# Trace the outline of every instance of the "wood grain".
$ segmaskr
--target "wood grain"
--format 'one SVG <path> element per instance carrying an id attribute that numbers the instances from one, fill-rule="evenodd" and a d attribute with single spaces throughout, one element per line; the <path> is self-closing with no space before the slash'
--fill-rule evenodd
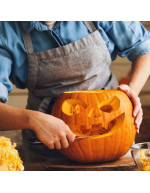
<path id="1" fill-rule="evenodd" d="M 25 166 L 25 171 L 138 171 L 138 170 L 132 158 L 133 157 L 123 157 L 120 159 L 112 162 L 104 163 L 86 164 L 82 164 L 71 161 L 66 158 L 67 159 L 54 160 L 50 162 L 46 163 L 27 163 L 23 166 Z"/>

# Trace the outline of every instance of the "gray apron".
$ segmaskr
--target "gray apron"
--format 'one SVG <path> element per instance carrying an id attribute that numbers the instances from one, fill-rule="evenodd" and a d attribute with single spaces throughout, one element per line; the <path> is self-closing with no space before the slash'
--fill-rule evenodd
<path id="1" fill-rule="evenodd" d="M 111 61 L 111 57 L 109 52 L 99 32 L 95 26 L 92 22 L 84 22 L 88 29 L 91 33 L 85 37 L 81 39 L 64 46 L 40 52 L 34 52 L 30 34 L 25 34 L 21 28 L 21 30 L 23 39 L 27 54 L 28 62 L 28 73 L 27 86 L 29 93 L 27 105 L 27 109 L 39 111 L 46 113 L 50 113 L 53 103 L 54 105 L 55 100 L 61 93 L 65 91 L 86 90 L 96 90 L 116 88 L 118 85 L 117 81 L 113 75 L 110 70 Z M 41 144 L 32 144 L 30 143 L 37 139 L 36 135 L 33 131 L 29 129 L 25 129 L 22 133 L 24 146 L 25 162 L 43 162 L 62 157 L 62 155 L 56 150 L 52 150 L 48 149 L 45 145 Z"/>

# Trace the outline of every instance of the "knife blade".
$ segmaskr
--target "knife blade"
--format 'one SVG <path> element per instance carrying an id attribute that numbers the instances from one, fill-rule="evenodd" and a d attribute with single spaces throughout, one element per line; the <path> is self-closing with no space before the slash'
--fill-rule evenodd
<path id="1" fill-rule="evenodd" d="M 40 140 L 36 139 L 30 139 L 30 142 L 29 143 L 34 145 L 43 144 Z M 102 134 L 95 134 L 97 135 L 84 136 L 76 136 L 75 139 L 81 139 L 93 137 L 101 135 Z"/>

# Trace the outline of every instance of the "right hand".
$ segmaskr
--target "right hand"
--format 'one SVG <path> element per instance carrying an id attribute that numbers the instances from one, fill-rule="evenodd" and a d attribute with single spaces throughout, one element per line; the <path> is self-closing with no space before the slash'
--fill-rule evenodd
<path id="1" fill-rule="evenodd" d="M 136 132 L 139 133 L 139 129 L 143 118 L 143 113 L 141 105 L 140 99 L 134 90 L 129 87 L 129 86 L 125 84 L 121 84 L 118 88 L 118 90 L 120 90 L 124 92 L 130 99 L 133 104 L 134 108 L 133 111 L 133 115 L 135 118 L 135 124 Z"/>
<path id="2" fill-rule="evenodd" d="M 73 142 L 75 139 L 75 135 L 73 134 L 68 126 L 62 120 L 50 115 L 35 111 L 32 111 L 29 117 L 30 121 L 30 129 L 32 129 L 36 134 L 39 140 L 45 144 L 48 148 L 52 149 L 56 148 L 57 149 L 67 148 L 69 145 L 69 143 Z"/>

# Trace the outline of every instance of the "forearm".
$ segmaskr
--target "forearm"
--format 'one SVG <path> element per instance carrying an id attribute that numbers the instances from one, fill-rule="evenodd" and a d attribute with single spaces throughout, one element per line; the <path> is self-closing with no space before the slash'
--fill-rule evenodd
<path id="1" fill-rule="evenodd" d="M 0 101 L 0 130 L 18 130 L 28 128 L 29 124 L 29 121 L 28 110 L 16 108 L 2 103 Z"/>
<path id="2" fill-rule="evenodd" d="M 147 80 L 150 74 L 150 54 L 148 54 L 140 56 L 137 60 L 133 62 L 132 67 L 132 71 L 129 83 L 129 87 L 135 91 L 137 95 L 139 94 Z"/>

